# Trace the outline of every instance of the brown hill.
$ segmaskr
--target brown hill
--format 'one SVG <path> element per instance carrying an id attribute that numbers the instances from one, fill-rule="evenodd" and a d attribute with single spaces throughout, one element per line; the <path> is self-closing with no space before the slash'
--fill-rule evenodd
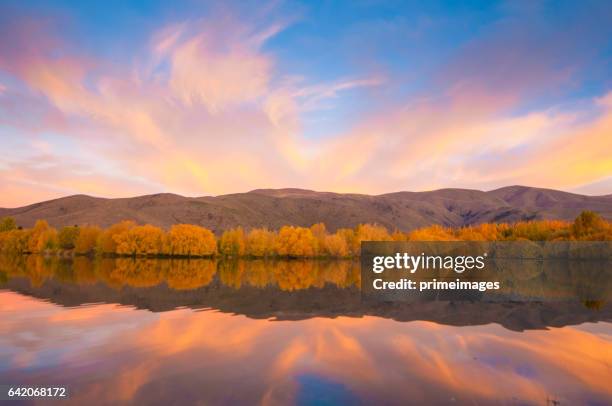
<path id="1" fill-rule="evenodd" d="M 573 219 L 583 210 L 593 210 L 612 220 L 612 198 L 608 196 L 587 196 L 553 190 L 516 186 L 512 186 L 486 192 L 466 189 L 443 189 L 425 192 L 399 192 L 374 196 L 358 194 L 343 194 L 296 189 L 259 189 L 244 193 L 192 198 L 166 193 L 129 198 L 107 199 L 81 195 L 76 195 L 11 209 L 0 209 L 0 216 L 13 216 L 20 226 L 31 227 L 37 219 L 45 219 L 55 227 L 77 224 L 95 224 L 105 227 L 125 219 L 130 219 L 140 223 L 149 223 L 166 228 L 177 223 L 190 223 L 205 226 L 216 232 L 239 225 L 248 228 L 265 226 L 274 229 L 286 224 L 306 226 L 323 221 L 331 231 L 341 227 L 353 227 L 360 223 L 379 223 L 391 229 L 408 230 L 432 224 L 460 226 L 485 222 L 509 222 L 534 219 Z"/>

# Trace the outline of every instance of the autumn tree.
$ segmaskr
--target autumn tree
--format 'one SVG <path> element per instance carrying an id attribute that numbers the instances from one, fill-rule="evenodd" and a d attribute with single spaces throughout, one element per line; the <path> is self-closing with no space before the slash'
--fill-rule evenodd
<path id="1" fill-rule="evenodd" d="M 44 220 L 37 220 L 33 229 L 29 230 L 28 237 L 28 251 L 32 253 L 39 253 L 48 250 L 57 248 L 58 243 L 57 236 L 57 231 L 53 228 Z"/>
<path id="2" fill-rule="evenodd" d="M 326 238 L 328 235 L 326 227 L 324 223 L 318 223 L 311 226 L 310 229 L 317 243 L 315 249 L 315 254 L 320 255 L 325 254 L 326 248 L 325 244 L 326 242 Z"/>
<path id="3" fill-rule="evenodd" d="M 208 229 L 196 225 L 182 224 L 172 226 L 166 237 L 166 249 L 163 251 L 167 254 L 177 256 L 207 256 L 214 255 L 216 251 L 216 242 L 214 234 Z"/>
<path id="4" fill-rule="evenodd" d="M 74 251 L 77 254 L 89 254 L 93 252 L 96 246 L 97 240 L 101 232 L 100 228 L 96 226 L 84 226 L 79 228 L 79 232 L 74 245 L 75 246 Z"/>
<path id="5" fill-rule="evenodd" d="M 124 220 L 119 223 L 114 224 L 108 228 L 102 231 L 99 236 L 96 245 L 96 249 L 97 253 L 104 254 L 111 254 L 116 253 L 117 249 L 117 244 L 114 238 L 117 235 L 127 231 L 137 225 L 132 221 L 128 220 Z"/>
<path id="6" fill-rule="evenodd" d="M 409 241 L 456 241 L 457 239 L 453 234 L 453 230 L 449 228 L 443 227 L 439 225 L 433 225 L 431 226 L 414 230 L 408 234 Z"/>
<path id="7" fill-rule="evenodd" d="M 122 255 L 157 255 L 162 253 L 164 234 L 160 228 L 148 224 L 146 225 L 133 227 L 121 233 L 116 234 L 113 238 L 116 244 L 116 253 Z"/>
<path id="8" fill-rule="evenodd" d="M 12 217 L 3 217 L 0 221 L 0 232 L 7 232 L 13 230 L 17 228 L 15 221 Z"/>
<path id="9" fill-rule="evenodd" d="M 28 252 L 29 231 L 17 229 L 0 233 L 0 251 L 7 253 L 21 254 L 27 252 Z"/>
<path id="10" fill-rule="evenodd" d="M 341 228 L 336 231 L 335 235 L 341 238 L 345 243 L 348 250 L 348 257 L 360 254 L 354 250 L 354 247 L 359 244 L 355 244 L 355 230 L 348 228 Z"/>
<path id="11" fill-rule="evenodd" d="M 332 235 L 327 235 L 325 238 L 325 246 L 326 254 L 335 257 L 346 257 L 350 255 L 349 246 L 346 240 L 342 235 L 336 233 Z"/>
<path id="12" fill-rule="evenodd" d="M 296 257 L 310 257 L 314 256 L 317 243 L 315 238 L 309 228 L 289 226 L 283 226 L 279 231 L 278 236 L 276 240 L 275 247 L 277 254 L 281 256 Z"/>
<path id="13" fill-rule="evenodd" d="M 515 223 L 504 232 L 503 233 L 505 240 L 520 240 L 543 241 L 558 239 L 567 239 L 568 222 L 556 220 L 541 220 L 539 221 L 524 221 Z M 564 236 L 566 238 L 558 238 Z"/>
<path id="14" fill-rule="evenodd" d="M 233 256 L 241 256 L 245 254 L 246 240 L 244 230 L 240 227 L 238 227 L 233 229 L 227 230 L 223 233 L 219 241 L 219 251 L 222 255 Z"/>
<path id="15" fill-rule="evenodd" d="M 610 225 L 596 213 L 592 211 L 583 211 L 574 221 L 571 227 L 571 233 L 574 238 L 579 239 L 591 239 L 594 237 L 599 237 L 597 239 L 606 239 L 605 235 L 610 229 Z"/>
<path id="16" fill-rule="evenodd" d="M 369 224 L 361 224 L 356 227 L 355 232 L 355 237 L 353 241 L 353 252 L 360 255 L 361 249 L 361 241 L 390 241 L 392 240 L 386 228 L 382 226 Z"/>
<path id="17" fill-rule="evenodd" d="M 80 231 L 78 226 L 66 226 L 61 229 L 58 235 L 59 247 L 62 249 L 74 249 L 76 241 Z"/>
<path id="18" fill-rule="evenodd" d="M 264 257 L 274 255 L 275 236 L 276 237 L 275 233 L 265 228 L 253 228 L 248 234 L 246 240 L 246 254 L 250 256 L 259 257 Z"/>

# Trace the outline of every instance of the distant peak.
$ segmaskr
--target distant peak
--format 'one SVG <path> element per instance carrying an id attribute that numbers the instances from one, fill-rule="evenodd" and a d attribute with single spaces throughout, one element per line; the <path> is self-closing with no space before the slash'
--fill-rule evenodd
<path id="1" fill-rule="evenodd" d="M 487 191 L 490 192 L 509 191 L 529 190 L 532 189 L 539 189 L 537 188 L 521 185 L 509 185 L 511 186 L 507 186 Z"/>
<path id="2" fill-rule="evenodd" d="M 321 193 L 311 190 L 296 188 L 281 188 L 279 189 L 255 189 L 248 192 L 248 193 L 253 194 L 258 194 L 279 197 L 289 196 L 296 195 L 311 195 Z"/>
<path id="3" fill-rule="evenodd" d="M 71 195 L 58 198 L 42 202 L 41 203 L 53 202 L 58 201 L 63 201 L 82 200 L 95 200 L 100 199 L 102 200 L 106 198 L 96 197 L 84 194 L 73 194 L 75 195 Z"/>

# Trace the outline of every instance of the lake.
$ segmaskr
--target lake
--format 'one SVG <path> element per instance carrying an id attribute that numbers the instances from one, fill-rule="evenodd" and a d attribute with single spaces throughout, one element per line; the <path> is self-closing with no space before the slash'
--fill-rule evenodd
<path id="1" fill-rule="evenodd" d="M 612 304 L 608 301 L 592 301 L 566 295 L 549 300 L 525 302 L 468 302 L 432 301 L 417 303 L 363 301 L 360 290 L 360 265 L 357 261 L 221 260 L 44 258 L 40 256 L 0 257 L 0 384 L 66 386 L 70 397 L 57 404 L 380 404 L 593 404 L 612 404 Z M 609 275 L 597 283 L 610 293 Z"/>

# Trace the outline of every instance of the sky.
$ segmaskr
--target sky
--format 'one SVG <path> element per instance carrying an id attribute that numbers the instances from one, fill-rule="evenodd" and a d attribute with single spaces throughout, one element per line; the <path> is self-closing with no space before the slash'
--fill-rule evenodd
<path id="1" fill-rule="evenodd" d="M 257 188 L 296 187 L 324 191 L 377 194 L 404 190 L 417 191 L 451 187 L 487 190 L 517 184 L 558 189 L 593 195 L 612 193 L 612 2 L 606 1 L 425 2 L 360 0 L 343 2 L 243 1 L 86 1 L 4 1 L 0 5 L 0 207 L 13 207 L 78 193 L 104 197 L 124 197 L 164 192 L 195 196 L 243 192 Z"/>

